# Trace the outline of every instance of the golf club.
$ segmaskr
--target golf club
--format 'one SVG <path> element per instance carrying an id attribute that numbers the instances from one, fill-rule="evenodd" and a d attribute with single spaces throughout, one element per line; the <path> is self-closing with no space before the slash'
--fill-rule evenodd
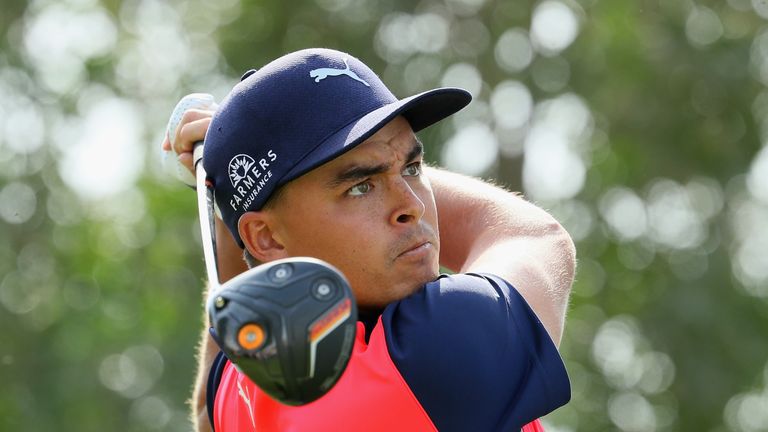
<path id="1" fill-rule="evenodd" d="M 194 144 L 193 156 L 201 233 L 207 273 L 210 286 L 207 308 L 215 341 L 230 360 L 263 391 L 276 400 L 287 405 L 304 405 L 317 399 L 329 391 L 342 375 L 350 358 L 356 331 L 357 307 L 350 286 L 342 274 L 328 263 L 312 258 L 292 258 L 270 262 L 250 269 L 223 284 L 219 282 L 216 248 L 214 187 L 208 179 L 202 163 L 203 141 Z M 168 137 L 172 138 L 185 111 L 191 108 L 215 108 L 214 97 L 204 94 L 189 94 L 178 103 L 168 123 Z M 188 172 L 174 157 L 164 157 L 165 162 L 175 161 L 178 166 L 165 171 L 175 172 L 177 177 L 189 185 Z"/>

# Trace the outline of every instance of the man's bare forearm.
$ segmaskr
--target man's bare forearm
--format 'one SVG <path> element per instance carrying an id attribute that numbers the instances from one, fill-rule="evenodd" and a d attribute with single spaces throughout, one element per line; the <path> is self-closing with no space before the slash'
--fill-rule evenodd
<path id="1" fill-rule="evenodd" d="M 208 374 L 218 351 L 218 347 L 213 340 L 208 331 L 208 320 L 207 313 L 204 313 L 204 328 L 198 346 L 197 357 L 197 370 L 192 397 L 190 401 L 191 417 L 195 431 L 204 432 L 212 431 L 207 412 L 206 400 L 207 396 L 206 389 Z"/>

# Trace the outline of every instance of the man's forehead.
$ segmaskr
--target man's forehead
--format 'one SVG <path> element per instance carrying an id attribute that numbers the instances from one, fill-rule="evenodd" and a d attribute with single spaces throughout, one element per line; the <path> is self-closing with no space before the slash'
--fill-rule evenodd
<path id="1" fill-rule="evenodd" d="M 375 134 L 354 148 L 316 168 L 296 180 L 302 179 L 320 182 L 327 185 L 332 184 L 338 184 L 346 172 L 360 168 L 369 169 L 395 164 L 400 160 L 403 164 L 423 154 L 423 146 L 414 133 L 408 122 L 402 116 L 398 116 L 383 127 Z"/>
<path id="2" fill-rule="evenodd" d="M 400 139 L 385 141 L 370 141 L 351 151 L 328 167 L 323 176 L 329 188 L 333 188 L 345 183 L 359 181 L 367 177 L 387 172 L 394 168 L 398 170 L 403 166 L 421 157 L 424 151 L 421 143 L 411 134 Z"/>
<path id="3" fill-rule="evenodd" d="M 375 134 L 351 150 L 341 155 L 333 161 L 337 166 L 347 163 L 355 163 L 356 160 L 379 156 L 392 154 L 399 158 L 406 157 L 417 147 L 422 148 L 421 144 L 416 137 L 407 121 L 400 116 L 385 126 Z"/>

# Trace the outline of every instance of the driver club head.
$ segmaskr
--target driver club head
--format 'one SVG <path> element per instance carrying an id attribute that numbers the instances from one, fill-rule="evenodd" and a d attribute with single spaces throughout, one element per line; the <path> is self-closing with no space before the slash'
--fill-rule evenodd
<path id="1" fill-rule="evenodd" d="M 350 358 L 355 338 L 357 315 L 356 303 L 348 283 L 339 271 L 325 262 L 311 258 L 292 258 L 264 264 L 249 270 L 225 283 L 209 298 L 207 306 L 214 338 L 229 359 L 262 390 L 274 399 L 288 405 L 304 405 L 317 399 L 329 391 L 342 375 Z"/>

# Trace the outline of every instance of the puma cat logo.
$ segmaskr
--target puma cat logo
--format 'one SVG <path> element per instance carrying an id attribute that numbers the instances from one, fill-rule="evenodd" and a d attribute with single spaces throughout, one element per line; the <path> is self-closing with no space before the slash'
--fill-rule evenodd
<path id="1" fill-rule="evenodd" d="M 365 86 L 370 87 L 370 85 L 349 68 L 347 58 L 343 59 L 346 69 L 321 68 L 310 71 L 310 77 L 314 78 L 316 83 L 330 76 L 336 76 L 345 75 L 351 78 L 364 84 Z"/>
<path id="2" fill-rule="evenodd" d="M 239 396 L 243 399 L 248 408 L 248 411 L 254 431 L 256 430 L 255 425 L 255 421 L 253 412 L 253 408 L 251 403 L 251 399 L 246 387 L 245 392 L 239 381 L 237 383 Z"/>

